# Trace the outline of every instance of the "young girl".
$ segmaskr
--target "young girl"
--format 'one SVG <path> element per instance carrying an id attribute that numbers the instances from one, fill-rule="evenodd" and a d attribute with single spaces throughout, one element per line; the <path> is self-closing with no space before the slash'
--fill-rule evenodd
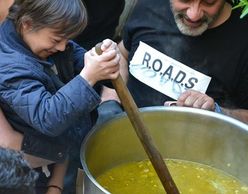
<path id="1" fill-rule="evenodd" d="M 8 120 L 14 128 L 24 134 L 22 148 L 25 153 L 40 157 L 58 163 L 64 161 L 69 157 L 69 166 L 72 171 L 76 172 L 78 166 L 72 164 L 74 158 L 79 157 L 79 147 L 82 140 L 93 125 L 96 119 L 96 115 L 94 111 L 100 102 L 100 98 L 93 87 L 98 81 L 108 79 L 115 79 L 119 73 L 119 67 L 118 65 L 120 57 L 116 44 L 110 40 L 104 40 L 102 46 L 103 54 L 99 56 L 96 54 L 94 48 L 87 52 L 70 40 L 83 30 L 87 22 L 87 16 L 85 8 L 80 0 L 72 0 L 68 1 L 60 0 L 24 0 L 20 1 L 16 1 L 10 10 L 8 18 L 0 27 L 0 104 Z M 50 179 L 46 188 L 47 193 L 60 193 L 63 186 L 63 177 L 66 161 L 62 164 L 56 165 L 53 170 L 54 176 Z M 41 173 L 37 186 L 43 186 L 48 183 L 43 180 L 44 174 Z M 48 178 L 51 169 L 43 169 Z M 73 186 L 73 183 L 67 181 L 69 185 Z"/>

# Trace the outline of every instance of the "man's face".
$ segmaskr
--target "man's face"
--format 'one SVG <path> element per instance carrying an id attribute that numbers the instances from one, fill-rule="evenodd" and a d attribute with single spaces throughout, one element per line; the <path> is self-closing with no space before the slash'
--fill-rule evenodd
<path id="1" fill-rule="evenodd" d="M 10 7 L 14 2 L 14 0 L 0 0 L 0 22 L 2 22 L 8 14 L 8 11 Z"/>
<path id="2" fill-rule="evenodd" d="M 225 0 L 170 0 L 172 11 L 174 15 L 175 21 L 178 27 L 182 34 L 188 35 L 191 36 L 196 36 L 200 35 L 210 27 L 211 27 L 218 18 L 223 10 L 223 8 L 225 4 Z"/>
<path id="3" fill-rule="evenodd" d="M 57 33 L 54 29 L 50 28 L 43 28 L 39 30 L 32 30 L 32 26 L 27 24 L 24 24 L 21 31 L 21 34 L 24 41 L 29 47 L 36 56 L 37 56 L 41 59 L 47 59 L 50 55 L 54 54 L 59 51 L 64 51 L 66 47 L 68 40 L 63 37 Z"/>

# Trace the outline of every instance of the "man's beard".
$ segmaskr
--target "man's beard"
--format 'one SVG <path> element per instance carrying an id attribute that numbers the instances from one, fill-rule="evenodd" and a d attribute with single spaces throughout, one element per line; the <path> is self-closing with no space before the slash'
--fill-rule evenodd
<path id="1" fill-rule="evenodd" d="M 210 17 L 206 15 L 205 15 L 197 22 L 200 22 L 200 25 L 197 27 L 192 27 L 185 24 L 183 20 L 184 20 L 188 19 L 187 15 L 182 10 L 181 12 L 174 10 L 171 3 L 171 7 L 177 26 L 182 34 L 190 36 L 198 36 L 205 32 L 209 27 L 209 25 L 215 21 L 219 16 L 224 6 L 217 12 L 214 16 Z"/>
<path id="2" fill-rule="evenodd" d="M 200 35 L 208 29 L 209 25 L 215 19 L 205 16 L 200 20 L 201 24 L 197 27 L 193 27 L 186 25 L 183 21 L 183 20 L 188 17 L 185 14 L 176 12 L 174 16 L 177 26 L 182 34 L 190 36 L 198 36 Z"/>

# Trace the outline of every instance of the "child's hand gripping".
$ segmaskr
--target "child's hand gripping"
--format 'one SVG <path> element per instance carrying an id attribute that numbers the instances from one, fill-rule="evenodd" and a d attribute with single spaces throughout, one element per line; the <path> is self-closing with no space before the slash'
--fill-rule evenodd
<path id="1" fill-rule="evenodd" d="M 95 47 L 93 48 L 85 54 L 85 65 L 83 69 L 80 74 L 81 76 L 89 82 L 89 84 L 93 86 L 97 81 L 109 79 L 115 79 L 118 77 L 119 73 L 119 65 L 120 57 L 119 50 L 116 43 L 109 39 L 105 39 L 107 40 L 104 40 L 101 46 L 102 54 L 98 55 L 95 50 Z"/>

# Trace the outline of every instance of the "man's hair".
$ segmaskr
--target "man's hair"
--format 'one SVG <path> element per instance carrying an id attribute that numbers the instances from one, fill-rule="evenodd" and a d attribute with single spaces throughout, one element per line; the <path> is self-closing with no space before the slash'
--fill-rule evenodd
<path id="1" fill-rule="evenodd" d="M 0 194 L 35 194 L 34 190 L 35 182 L 38 176 L 38 175 L 29 165 L 25 159 L 24 161 L 23 154 L 20 152 L 0 147 Z"/>
<path id="2" fill-rule="evenodd" d="M 75 37 L 84 30 L 87 24 L 87 13 L 86 9 L 81 0 L 16 0 L 10 9 L 8 17 L 13 20 L 16 26 L 17 31 L 20 32 L 23 23 L 28 21 L 31 24 L 34 31 L 41 29 L 46 27 L 54 29 L 62 36 L 68 39 L 71 39 Z"/>

